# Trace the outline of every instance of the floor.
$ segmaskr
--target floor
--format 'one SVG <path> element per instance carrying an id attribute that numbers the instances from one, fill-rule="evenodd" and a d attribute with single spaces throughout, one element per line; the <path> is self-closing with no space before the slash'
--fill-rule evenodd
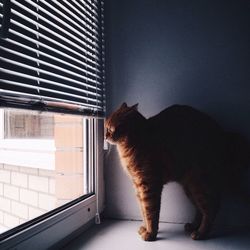
<path id="1" fill-rule="evenodd" d="M 250 250 L 250 229 L 239 229 L 235 230 L 223 229 L 217 229 L 218 232 L 213 232 L 211 239 L 203 241 L 194 241 L 184 232 L 182 224 L 178 224 L 160 223 L 158 238 L 156 242 L 146 242 L 142 241 L 136 232 L 141 223 L 142 222 L 134 221 L 108 220 L 99 225 L 96 225 L 71 242 L 62 249 L 67 250 L 67 249 L 74 250 L 118 250 L 168 250 L 166 249 L 175 250 Z"/>

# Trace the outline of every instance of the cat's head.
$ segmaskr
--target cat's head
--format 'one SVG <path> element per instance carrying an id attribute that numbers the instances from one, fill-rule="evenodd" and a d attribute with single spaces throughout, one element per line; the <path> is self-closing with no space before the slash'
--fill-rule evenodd
<path id="1" fill-rule="evenodd" d="M 108 142 L 112 144 L 116 144 L 120 142 L 128 133 L 131 130 L 131 126 L 136 122 L 136 118 L 139 114 L 141 116 L 139 112 L 137 111 L 138 107 L 138 103 L 130 107 L 125 103 L 123 103 L 120 107 L 107 118 L 105 122 L 105 127 L 106 131 L 105 138 Z"/>

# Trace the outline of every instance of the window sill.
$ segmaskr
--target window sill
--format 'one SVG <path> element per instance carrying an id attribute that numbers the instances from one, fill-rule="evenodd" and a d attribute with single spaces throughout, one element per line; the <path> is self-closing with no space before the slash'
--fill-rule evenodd
<path id="1" fill-rule="evenodd" d="M 86 249 L 90 250 L 103 249 L 117 249 L 121 250 L 130 249 L 142 250 L 146 249 L 163 250 L 167 249 L 176 250 L 180 249 L 191 250 L 209 250 L 214 249 L 218 250 L 235 249 L 249 249 L 250 243 L 250 235 L 249 228 L 236 227 L 234 228 L 228 228 L 224 227 L 215 232 L 209 240 L 197 241 L 193 241 L 184 231 L 184 224 L 166 223 L 160 223 L 158 237 L 157 241 L 153 242 L 146 242 L 141 239 L 137 232 L 138 229 L 141 225 L 141 221 L 111 220 L 106 220 L 100 225 L 95 225 L 60 249 L 65 250 L 69 250 Z"/>

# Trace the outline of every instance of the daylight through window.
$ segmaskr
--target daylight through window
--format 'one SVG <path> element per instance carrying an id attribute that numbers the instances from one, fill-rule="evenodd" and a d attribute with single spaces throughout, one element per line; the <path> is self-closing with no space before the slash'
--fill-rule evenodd
<path id="1" fill-rule="evenodd" d="M 2 233 L 0 238 L 5 240 L 6 247 L 13 246 L 9 239 L 14 235 L 18 237 L 24 230 L 31 230 L 31 226 L 39 226 L 40 232 L 59 223 L 68 223 L 61 233 L 62 237 L 85 224 L 97 214 L 99 205 L 98 194 L 98 170 L 102 163 L 99 144 L 102 140 L 102 118 L 105 113 L 105 88 L 104 35 L 103 0 L 58 1 L 30 0 L 19 1 L 13 0 L 4 1 L 0 0 L 0 229 Z M 79 221 L 74 218 L 78 212 L 82 214 Z M 19 237 L 19 242 L 25 240 Z"/>
<path id="2" fill-rule="evenodd" d="M 93 138 L 88 135 L 91 125 L 93 131 L 93 120 L 72 115 L 66 115 L 25 111 L 21 110 L 6 109 L 1 111 L 2 116 L 0 127 L 3 132 L 0 141 L 0 205 L 0 228 L 1 232 L 5 231 L 52 210 L 81 196 L 93 192 L 93 177 L 93 166 L 88 165 L 92 156 L 91 146 Z"/>

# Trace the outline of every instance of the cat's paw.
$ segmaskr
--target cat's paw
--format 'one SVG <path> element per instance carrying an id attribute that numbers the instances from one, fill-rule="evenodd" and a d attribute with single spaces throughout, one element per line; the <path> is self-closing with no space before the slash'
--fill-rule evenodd
<path id="1" fill-rule="evenodd" d="M 139 235 L 143 234 L 142 233 L 146 232 L 146 228 L 143 226 L 141 226 L 138 231 Z"/>
<path id="2" fill-rule="evenodd" d="M 152 241 L 156 240 L 156 237 L 157 233 L 153 233 L 147 232 L 146 228 L 143 226 L 141 226 L 138 231 L 138 232 L 141 236 L 144 241 Z"/>
<path id="3" fill-rule="evenodd" d="M 192 223 L 186 223 L 184 226 L 184 230 L 189 233 L 190 233 L 197 229 L 197 227 L 194 227 L 196 226 Z"/>
<path id="4" fill-rule="evenodd" d="M 155 241 L 156 239 L 157 233 L 147 232 L 148 231 L 143 231 L 141 234 L 142 239 L 145 241 Z"/>
<path id="5" fill-rule="evenodd" d="M 198 231 L 193 231 L 191 234 L 191 238 L 194 240 L 202 240 L 206 238 L 206 234 L 202 233 Z"/>

